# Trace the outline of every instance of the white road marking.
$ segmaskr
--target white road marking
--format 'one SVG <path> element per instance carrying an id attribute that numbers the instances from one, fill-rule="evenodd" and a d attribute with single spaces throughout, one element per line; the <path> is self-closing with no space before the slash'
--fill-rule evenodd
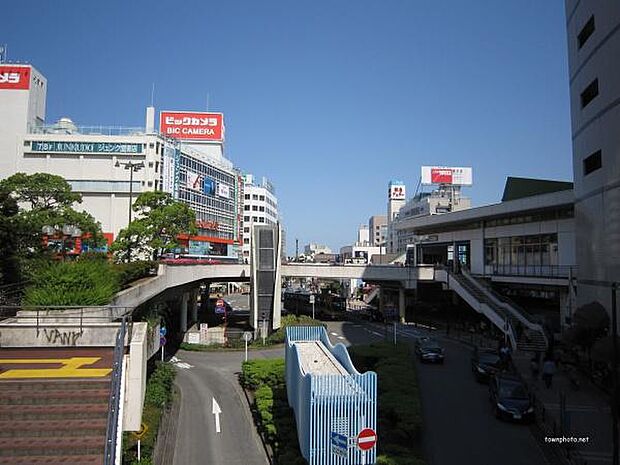
<path id="1" fill-rule="evenodd" d="M 338 336 L 338 334 L 334 332 L 329 333 L 334 336 Z"/>
<path id="2" fill-rule="evenodd" d="M 222 412 L 220 407 L 214 397 L 212 399 L 212 413 L 215 417 L 215 422 L 216 432 L 221 434 L 220 415 Z"/>
<path id="3" fill-rule="evenodd" d="M 345 340 L 345 337 L 341 336 L 338 336 L 338 339 L 343 340 Z"/>

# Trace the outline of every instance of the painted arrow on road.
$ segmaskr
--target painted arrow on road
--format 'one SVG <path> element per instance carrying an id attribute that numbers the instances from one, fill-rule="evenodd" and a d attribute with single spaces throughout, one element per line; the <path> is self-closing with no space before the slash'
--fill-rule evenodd
<path id="1" fill-rule="evenodd" d="M 216 432 L 219 433 L 221 432 L 220 421 L 220 415 L 222 412 L 220 407 L 215 398 L 213 398 L 212 405 L 212 413 L 214 414 L 215 418 Z"/>

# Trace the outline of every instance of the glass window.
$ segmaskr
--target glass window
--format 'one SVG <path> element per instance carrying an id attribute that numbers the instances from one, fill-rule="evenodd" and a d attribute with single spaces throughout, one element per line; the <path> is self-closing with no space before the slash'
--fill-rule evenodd
<path id="1" fill-rule="evenodd" d="M 245 200 L 250 200 L 250 194 L 245 194 L 244 197 Z"/>

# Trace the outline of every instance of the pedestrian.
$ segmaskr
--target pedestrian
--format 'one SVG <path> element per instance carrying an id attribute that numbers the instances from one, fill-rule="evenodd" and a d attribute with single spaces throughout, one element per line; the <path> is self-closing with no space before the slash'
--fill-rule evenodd
<path id="1" fill-rule="evenodd" d="M 552 378 L 556 371 L 556 365 L 555 361 L 551 358 L 547 358 L 543 364 L 542 377 L 545 383 L 547 389 L 551 388 L 552 384 Z"/>

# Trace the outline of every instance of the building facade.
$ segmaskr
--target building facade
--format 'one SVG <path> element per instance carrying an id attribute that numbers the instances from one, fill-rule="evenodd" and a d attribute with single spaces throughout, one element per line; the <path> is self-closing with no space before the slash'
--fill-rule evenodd
<path id="1" fill-rule="evenodd" d="M 387 238 L 387 215 L 375 215 L 369 218 L 368 225 L 370 237 L 370 241 L 371 245 L 376 246 L 385 246 Z"/>
<path id="2" fill-rule="evenodd" d="M 196 236 L 182 238 L 182 254 L 238 258 L 242 230 L 241 195 L 243 187 L 239 173 L 223 155 L 223 140 L 197 143 L 162 136 L 155 128 L 153 107 L 147 108 L 146 122 L 143 128 L 77 126 L 69 118 L 62 118 L 54 124 L 45 124 L 47 82 L 44 76 L 30 65 L 0 64 L 0 75 L 13 76 L 14 83 L 0 82 L 0 154 L 0 178 L 6 178 L 18 172 L 29 174 L 43 172 L 62 176 L 82 198 L 82 203 L 75 208 L 89 212 L 101 223 L 102 231 L 110 244 L 119 232 L 128 225 L 131 203 L 140 193 L 148 191 L 167 191 L 175 198 L 186 203 L 195 211 L 199 232 Z M 128 163 L 136 165 L 135 169 L 125 169 Z"/>
<path id="3" fill-rule="evenodd" d="M 567 34 L 573 149 L 573 160 L 578 277 L 577 302 L 581 305 L 596 301 L 611 309 L 610 282 L 620 282 L 620 67 L 617 60 L 620 55 L 620 2 L 585 0 L 566 0 Z"/>
<path id="4" fill-rule="evenodd" d="M 273 184 L 263 177 L 260 184 L 253 174 L 246 174 L 243 177 L 243 241 L 242 253 L 244 262 L 249 262 L 251 251 L 251 229 L 253 225 L 275 225 L 279 222 L 278 201 Z M 282 245 L 284 248 L 284 241 Z"/>

